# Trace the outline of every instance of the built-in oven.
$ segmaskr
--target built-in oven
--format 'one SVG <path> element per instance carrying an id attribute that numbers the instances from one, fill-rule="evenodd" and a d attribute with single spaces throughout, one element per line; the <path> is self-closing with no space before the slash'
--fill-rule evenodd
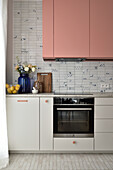
<path id="1" fill-rule="evenodd" d="M 54 137 L 90 137 L 94 137 L 94 98 L 90 98 L 92 97 L 88 98 L 54 98 L 54 102 L 53 123 L 53 127 Z"/>

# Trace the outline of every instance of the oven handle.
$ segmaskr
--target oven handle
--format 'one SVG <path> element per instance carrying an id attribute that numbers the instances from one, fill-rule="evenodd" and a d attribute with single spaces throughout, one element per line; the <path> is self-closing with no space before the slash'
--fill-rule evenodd
<path id="1" fill-rule="evenodd" d="M 92 108 L 57 108 L 57 110 L 76 110 L 74 111 L 79 110 L 92 110 Z"/>

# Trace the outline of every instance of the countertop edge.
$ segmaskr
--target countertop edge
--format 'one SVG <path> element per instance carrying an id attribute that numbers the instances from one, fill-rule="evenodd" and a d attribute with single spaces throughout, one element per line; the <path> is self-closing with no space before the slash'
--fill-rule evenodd
<path id="1" fill-rule="evenodd" d="M 100 98 L 106 98 L 107 97 L 112 98 L 113 97 L 113 93 L 94 93 L 90 95 L 91 94 L 87 95 L 82 94 L 84 95 L 80 94 L 61 94 L 47 93 L 42 93 L 34 94 L 30 93 L 32 94 L 28 93 L 30 94 L 6 94 L 6 97 L 87 97 L 85 98 L 89 97 L 87 98 L 92 97 L 97 98 L 95 97 Z"/>

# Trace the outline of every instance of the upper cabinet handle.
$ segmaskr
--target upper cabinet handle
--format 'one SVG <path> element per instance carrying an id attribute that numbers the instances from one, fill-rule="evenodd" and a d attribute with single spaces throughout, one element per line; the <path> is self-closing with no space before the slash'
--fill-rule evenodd
<path id="1" fill-rule="evenodd" d="M 28 102 L 28 100 L 17 100 L 17 102 Z"/>

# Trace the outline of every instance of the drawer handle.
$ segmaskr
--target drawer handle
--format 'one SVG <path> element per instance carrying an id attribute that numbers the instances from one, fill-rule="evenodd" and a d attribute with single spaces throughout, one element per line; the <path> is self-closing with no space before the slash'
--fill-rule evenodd
<path id="1" fill-rule="evenodd" d="M 17 102 L 28 102 L 28 100 L 17 100 Z"/>
<path id="2" fill-rule="evenodd" d="M 73 141 L 73 145 L 74 144 L 77 142 Z"/>
<path id="3" fill-rule="evenodd" d="M 48 103 L 48 100 L 45 100 L 45 103 Z"/>

